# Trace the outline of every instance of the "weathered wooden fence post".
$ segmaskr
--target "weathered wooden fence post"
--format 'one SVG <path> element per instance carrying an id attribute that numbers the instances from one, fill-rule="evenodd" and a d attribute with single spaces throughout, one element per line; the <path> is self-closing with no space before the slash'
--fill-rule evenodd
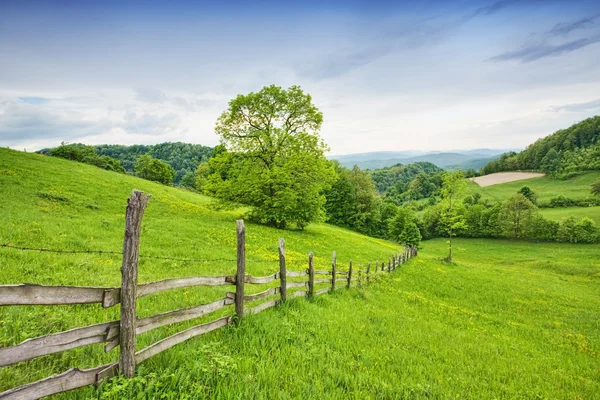
<path id="1" fill-rule="evenodd" d="M 237 270 L 235 282 L 236 284 L 235 307 L 235 311 L 238 319 L 243 318 L 244 308 L 244 294 L 245 272 L 245 228 L 243 220 L 237 220 L 236 223 L 237 245 Z"/>
<path id="2" fill-rule="evenodd" d="M 378 260 L 376 260 L 375 267 L 375 271 L 377 274 L 378 270 L 378 264 L 379 266 Z"/>
<path id="3" fill-rule="evenodd" d="M 307 295 L 309 296 L 313 296 L 314 292 L 314 267 L 313 254 L 311 251 L 308 256 L 308 270 L 309 276 L 308 287 L 308 291 Z"/>
<path id="4" fill-rule="evenodd" d="M 333 251 L 332 258 L 332 274 L 331 289 L 332 293 L 335 289 L 336 281 L 336 253 L 337 252 Z"/>
<path id="5" fill-rule="evenodd" d="M 367 278 L 366 279 L 368 284 L 370 281 L 370 277 L 369 277 L 371 266 L 370 262 L 368 262 L 367 265 L 367 269 L 366 274 Z"/>
<path id="6" fill-rule="evenodd" d="M 347 283 L 346 287 L 348 288 L 352 287 L 351 286 L 352 270 L 353 264 L 352 260 L 350 260 L 348 274 L 347 279 Z"/>
<path id="7" fill-rule="evenodd" d="M 287 280 L 285 252 L 285 245 L 284 238 L 280 238 L 278 246 L 279 253 L 280 275 L 280 291 L 281 301 L 285 303 L 287 296 Z"/>
<path id="8" fill-rule="evenodd" d="M 126 220 L 123 247 L 123 257 L 121 270 L 122 274 L 122 280 L 120 298 L 120 331 L 119 335 L 120 353 L 119 368 L 121 373 L 128 378 L 132 378 L 135 374 L 135 365 L 136 324 L 137 318 L 136 307 L 138 272 L 139 247 L 142 218 L 150 196 L 134 189 L 126 207 Z"/>
<path id="9" fill-rule="evenodd" d="M 388 258 L 388 272 L 391 272 L 391 259 Z"/>

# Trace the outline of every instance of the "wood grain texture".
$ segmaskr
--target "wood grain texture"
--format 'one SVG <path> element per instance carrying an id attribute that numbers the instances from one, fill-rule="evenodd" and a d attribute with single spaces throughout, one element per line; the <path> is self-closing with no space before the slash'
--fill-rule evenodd
<path id="1" fill-rule="evenodd" d="M 205 277 L 199 276 L 197 277 L 193 277 L 170 279 L 147 283 L 139 284 L 137 291 L 137 298 L 142 297 L 147 295 L 180 288 L 199 286 L 210 286 L 231 285 L 235 284 L 235 276 L 223 276 Z"/>
<path id="2" fill-rule="evenodd" d="M 307 296 L 312 296 L 314 292 L 314 278 L 315 274 L 313 257 L 313 253 L 311 251 L 308 256 L 308 262 L 309 266 L 308 270 L 309 274 L 308 287 L 308 291 Z"/>
<path id="3" fill-rule="evenodd" d="M 118 327 L 119 321 L 110 322 L 72 329 L 67 331 L 47 335 L 35 338 L 28 339 L 17 345 L 9 347 L 4 347 L 0 348 L 0 367 L 10 365 L 22 361 L 45 355 L 52 354 L 87 345 L 106 342 L 111 339 L 108 334 L 111 327 Z"/>
<path id="4" fill-rule="evenodd" d="M 136 315 L 137 294 L 139 247 L 142 218 L 150 196 L 134 189 L 128 201 L 125 219 L 125 228 L 123 246 L 123 257 L 121 271 L 120 333 L 119 338 L 120 352 L 119 369 L 125 377 L 132 378 L 135 374 L 135 345 L 137 313 Z"/>
<path id="5" fill-rule="evenodd" d="M 59 286 L 48 286 L 32 284 L 19 284 L 15 285 L 0 285 L 0 306 L 9 305 L 52 305 L 101 303 L 106 307 L 110 307 L 119 303 L 119 288 L 95 287 Z"/>
<path id="6" fill-rule="evenodd" d="M 327 283 L 331 283 L 332 281 L 332 279 L 318 279 L 313 281 L 314 284 Z"/>
<path id="7" fill-rule="evenodd" d="M 229 324 L 232 317 L 226 316 L 205 324 L 198 325 L 168 337 L 157 342 L 137 352 L 135 355 L 136 365 L 155 355 L 189 339 L 202 334 L 212 331 Z"/>
<path id="8" fill-rule="evenodd" d="M 262 284 L 269 283 L 277 279 L 279 279 L 279 272 L 278 272 L 271 275 L 264 277 L 254 277 L 250 275 L 246 275 L 245 280 L 246 283 L 255 284 Z"/>
<path id="9" fill-rule="evenodd" d="M 294 288 L 305 287 L 307 286 L 307 282 L 290 282 L 286 284 L 287 288 L 287 289 Z"/>
<path id="10" fill-rule="evenodd" d="M 349 268 L 347 278 L 347 283 L 346 287 L 349 288 L 351 287 L 352 275 L 352 273 L 353 263 L 351 259 L 349 263 Z"/>
<path id="11" fill-rule="evenodd" d="M 308 273 L 306 270 L 305 271 L 299 272 L 290 271 L 286 271 L 287 278 L 288 277 L 302 277 L 307 275 Z"/>
<path id="12" fill-rule="evenodd" d="M 104 379 L 114 376 L 116 374 L 117 366 L 116 362 L 85 370 L 75 368 L 71 369 L 62 373 L 0 393 L 0 400 L 32 400 L 86 386 L 96 383 Z"/>
<path id="13" fill-rule="evenodd" d="M 259 293 L 254 294 L 250 295 L 246 295 L 244 296 L 244 300 L 245 302 L 249 302 L 261 299 L 279 293 L 280 287 L 275 287 L 277 288 L 271 288 Z"/>

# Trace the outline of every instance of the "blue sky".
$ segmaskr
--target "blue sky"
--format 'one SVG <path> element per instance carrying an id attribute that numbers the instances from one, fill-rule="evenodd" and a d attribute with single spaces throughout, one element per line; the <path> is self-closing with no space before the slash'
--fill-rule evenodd
<path id="1" fill-rule="evenodd" d="M 383 2 L 243 2 L 159 2 L 17 1 L 0 1 L 0 146 L 31 150 L 66 142 L 134 144 L 181 141 L 212 145 L 219 141 L 214 132 L 215 120 L 235 95 L 259 90 L 265 85 L 300 85 L 324 113 L 322 134 L 334 154 L 387 150 L 444 150 L 486 147 L 495 148 L 523 147 L 538 138 L 600 112 L 600 2 L 536 0 Z"/>

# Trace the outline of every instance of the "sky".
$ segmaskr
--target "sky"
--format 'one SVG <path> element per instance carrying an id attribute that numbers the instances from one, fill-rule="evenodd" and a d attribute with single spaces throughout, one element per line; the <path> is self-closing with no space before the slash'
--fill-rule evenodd
<path id="1" fill-rule="evenodd" d="M 272 84 L 284 87 L 299 84 L 325 116 L 321 134 L 334 154 L 380 151 L 473 149 L 478 148 L 520 148 L 557 130 L 600 113 L 600 1 L 507 0 L 477 1 L 308 1 L 299 2 L 237 1 L 217 2 L 187 1 L 58 1 L 0 0 L 0 146 L 30 151 L 75 142 L 90 144 L 148 144 L 178 141 L 214 146 L 220 141 L 214 130 L 215 122 L 232 98 Z"/>

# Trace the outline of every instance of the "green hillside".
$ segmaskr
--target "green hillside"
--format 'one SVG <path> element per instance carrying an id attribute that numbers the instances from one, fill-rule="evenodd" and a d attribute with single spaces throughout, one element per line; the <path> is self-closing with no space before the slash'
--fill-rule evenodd
<path id="1" fill-rule="evenodd" d="M 590 189 L 590 185 L 598 179 L 600 179 L 600 171 L 596 172 L 591 172 L 565 180 L 558 180 L 545 176 L 546 177 L 535 178 L 482 187 L 472 182 L 468 182 L 468 189 L 470 193 L 480 193 L 483 198 L 488 198 L 494 201 L 502 201 L 515 193 L 524 186 L 530 187 L 538 196 L 538 202 L 548 202 L 554 197 L 560 195 L 573 199 L 582 199 L 591 197 Z"/>
<path id="2" fill-rule="evenodd" d="M 597 226 L 600 226 L 600 206 L 594 207 L 582 207 L 550 208 L 546 208 L 540 209 L 541 214 L 546 218 L 553 220 L 559 221 L 559 222 L 569 217 L 573 217 L 577 219 L 584 217 L 591 218 L 595 222 Z"/>
<path id="3" fill-rule="evenodd" d="M 492 240 L 455 239 L 455 265 L 439 261 L 446 251 L 445 239 L 424 242 L 419 257 L 367 287 L 340 291 L 311 300 L 296 299 L 283 306 L 243 320 L 240 326 L 223 329 L 181 344 L 143 363 L 133 380 L 116 379 L 97 388 L 90 387 L 56 396 L 63 399 L 188 398 L 380 399 L 385 398 L 593 398 L 600 390 L 598 371 L 600 302 L 597 287 L 600 276 L 600 250 L 598 246 Z M 72 250 L 101 249 L 119 252 L 122 244 L 125 203 L 133 187 L 152 194 L 143 225 L 140 255 L 212 260 L 204 263 L 140 258 L 140 282 L 183 276 L 231 274 L 235 268 L 235 222 L 241 211 L 215 211 L 208 197 L 61 159 L 0 149 L 0 193 L 2 197 L 0 243 L 29 247 L 61 248 Z M 310 225 L 305 231 L 282 231 L 247 223 L 248 272 L 258 276 L 277 270 L 276 240 L 284 235 L 291 270 L 305 269 L 307 251 L 315 251 L 317 268 L 328 269 L 332 250 L 337 250 L 339 267 L 345 269 L 351 257 L 357 267 L 398 251 L 398 245 L 323 224 Z M 1 284 L 29 282 L 36 284 L 119 285 L 121 260 L 118 254 L 61 254 L 0 248 Z M 98 305 L 0 307 L 0 346 L 13 345 L 31 337 L 118 318 L 118 307 L 103 309 Z M 93 345 L 0 368 L 0 391 L 75 367 L 86 368 L 117 359 L 117 349 L 105 354 L 102 345 Z M 224 289 L 203 287 L 175 290 L 138 299 L 139 317 L 204 303 L 223 296 Z M 213 320 L 218 314 L 154 330 L 138 337 L 139 348 L 203 321 Z"/>

